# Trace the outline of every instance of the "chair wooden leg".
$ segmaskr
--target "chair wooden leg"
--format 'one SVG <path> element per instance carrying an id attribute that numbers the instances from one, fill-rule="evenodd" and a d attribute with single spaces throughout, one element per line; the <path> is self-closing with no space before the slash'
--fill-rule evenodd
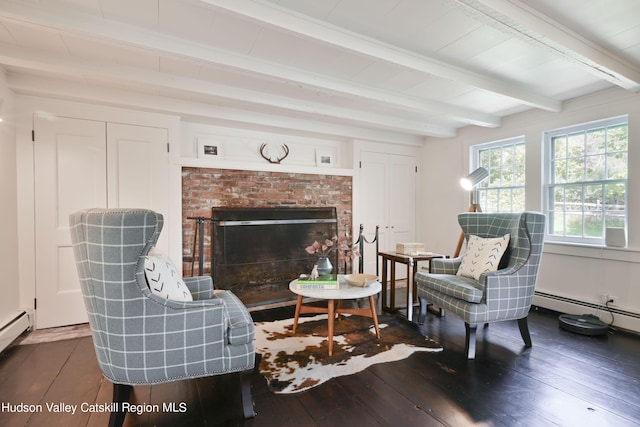
<path id="1" fill-rule="evenodd" d="M 121 427 L 124 421 L 126 413 L 123 408 L 123 402 L 129 402 L 131 392 L 133 388 L 131 385 L 117 384 L 113 383 L 113 401 L 116 405 L 118 411 L 111 412 L 109 423 L 109 427 Z"/>
<path id="2" fill-rule="evenodd" d="M 425 320 L 427 312 L 428 303 L 426 299 L 422 297 L 419 297 L 419 304 L 420 302 L 419 309 L 418 322 L 419 324 L 423 324 Z"/>
<path id="3" fill-rule="evenodd" d="M 254 410 L 252 398 L 251 393 L 251 377 L 253 370 L 246 371 L 240 372 L 241 392 L 241 397 L 243 409 L 243 415 L 245 419 L 253 418 L 256 414 Z"/>
<path id="4" fill-rule="evenodd" d="M 476 335 L 477 325 L 471 325 L 465 322 L 466 333 L 465 344 L 465 350 L 467 354 L 467 359 L 475 359 L 476 349 Z"/>
<path id="5" fill-rule="evenodd" d="M 518 324 L 520 331 L 522 337 L 526 347 L 530 347 L 532 346 L 532 342 L 529 331 L 527 317 L 523 317 L 525 318 L 518 319 Z"/>

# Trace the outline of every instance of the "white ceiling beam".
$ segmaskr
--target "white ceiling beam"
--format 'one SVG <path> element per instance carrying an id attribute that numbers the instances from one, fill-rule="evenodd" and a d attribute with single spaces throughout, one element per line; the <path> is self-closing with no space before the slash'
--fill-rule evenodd
<path id="1" fill-rule="evenodd" d="M 260 113 L 207 103 L 166 97 L 161 95 L 147 94 L 109 87 L 103 87 L 78 81 L 48 78 L 10 72 L 7 75 L 7 84 L 14 91 L 19 94 L 82 102 L 179 116 L 190 121 L 206 121 L 228 126 L 233 126 L 240 123 L 248 127 L 276 130 L 282 133 L 292 133 L 306 136 L 323 137 L 341 141 L 355 139 L 393 143 L 404 145 L 421 146 L 425 139 L 419 136 L 369 128 L 365 128 L 298 118 L 282 115 Z"/>
<path id="2" fill-rule="evenodd" d="M 410 97 L 339 79 L 333 78 L 220 49 L 141 28 L 80 13 L 70 8 L 63 8 L 59 5 L 55 8 L 49 8 L 42 3 L 36 7 L 26 3 L 0 0 L 0 17 L 16 22 L 39 27 L 55 32 L 66 32 L 78 36 L 92 38 L 120 45 L 150 50 L 155 52 L 215 66 L 227 67 L 288 82 L 294 82 L 300 85 L 360 98 L 409 111 L 451 118 L 462 123 L 488 127 L 497 127 L 501 125 L 501 119 L 497 116 L 443 103 Z"/>
<path id="3" fill-rule="evenodd" d="M 552 111 L 561 111 L 562 102 L 540 94 L 534 91 L 528 90 L 518 83 L 478 73 L 421 55 L 348 30 L 284 8 L 271 2 L 255 0 L 198 0 L 201 2 L 269 26 L 274 27 L 318 41 L 421 72 L 431 74 L 505 96 L 532 107 Z"/>
<path id="4" fill-rule="evenodd" d="M 54 73 L 69 77 L 88 77 L 95 80 L 103 79 L 117 83 L 135 84 L 140 87 L 157 88 L 170 88 L 181 93 L 185 97 L 193 94 L 219 100 L 239 101 L 247 104 L 270 107 L 293 112 L 309 114 L 359 125 L 427 136 L 442 137 L 453 137 L 456 133 L 455 129 L 421 121 L 409 120 L 394 116 L 370 113 L 353 109 L 333 106 L 316 102 L 302 100 L 213 83 L 206 81 L 170 75 L 127 67 L 91 62 L 91 63 L 65 59 L 0 43 L 0 62 L 9 65 L 33 71 Z"/>
<path id="5" fill-rule="evenodd" d="M 614 54 L 609 50 L 589 40 L 519 0 L 451 0 L 472 14 L 475 18 L 500 30 L 523 40 L 537 45 L 577 64 L 587 71 L 606 81 L 632 91 L 640 92 L 640 69 Z M 535 5 L 535 1 L 530 4 Z"/>

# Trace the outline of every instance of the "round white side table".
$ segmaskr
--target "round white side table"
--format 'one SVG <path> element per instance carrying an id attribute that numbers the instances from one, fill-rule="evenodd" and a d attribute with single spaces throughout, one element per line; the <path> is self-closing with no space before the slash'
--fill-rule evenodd
<path id="1" fill-rule="evenodd" d="M 296 333 L 298 323 L 299 315 L 306 313 L 328 313 L 328 352 L 330 357 L 333 352 L 333 344 L 334 322 L 336 316 L 344 313 L 358 315 L 372 318 L 374 323 L 377 337 L 380 338 L 380 334 L 376 310 L 376 306 L 374 296 L 381 292 L 382 286 L 378 281 L 372 282 L 365 287 L 351 286 L 344 279 L 344 275 L 338 275 L 339 285 L 338 289 L 320 289 L 298 288 L 297 279 L 290 282 L 289 289 L 294 293 L 298 295 L 295 312 L 293 332 Z M 343 308 L 339 307 L 339 300 L 365 298 L 369 298 L 370 308 Z M 323 299 L 327 300 L 327 308 L 321 307 L 303 305 L 303 297 L 318 299 Z M 338 301 L 338 306 L 336 310 L 336 301 Z"/>

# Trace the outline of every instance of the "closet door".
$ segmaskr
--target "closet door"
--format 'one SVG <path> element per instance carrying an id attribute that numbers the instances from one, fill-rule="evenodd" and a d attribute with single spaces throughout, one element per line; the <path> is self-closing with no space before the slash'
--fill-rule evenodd
<path id="1" fill-rule="evenodd" d="M 105 130 L 105 122 L 66 118 L 34 116 L 34 135 L 35 253 L 34 266 L 35 270 L 37 327 L 43 328 L 87 322 L 87 318 L 75 266 L 68 223 L 69 214 L 81 209 L 91 207 L 107 207 L 107 184 Z"/>
<path id="2" fill-rule="evenodd" d="M 386 245 L 386 250 L 395 251 L 397 242 L 415 242 L 416 236 L 416 161 L 415 157 L 399 155 L 389 155 L 388 198 L 388 224 L 389 228 L 388 239 Z"/>
<path id="3" fill-rule="evenodd" d="M 108 183 L 108 203 L 109 207 L 130 208 L 147 208 L 163 214 L 166 222 L 168 213 L 169 163 L 167 146 L 168 140 L 167 129 L 132 125 L 107 123 Z M 164 252 L 168 253 L 168 233 L 165 229 L 160 235 L 157 246 Z"/>
<path id="4" fill-rule="evenodd" d="M 68 218 L 70 213 L 87 208 L 112 208 L 127 207 L 152 209 L 164 214 L 166 221 L 168 210 L 168 158 L 166 129 L 108 123 L 81 119 L 36 116 L 34 120 L 35 204 L 35 235 L 36 327 L 41 328 L 68 325 L 86 322 L 87 318 L 75 266 L 69 233 Z M 167 232 L 161 234 L 158 246 L 165 252 L 168 248 Z"/>
<path id="5" fill-rule="evenodd" d="M 379 226 L 379 251 L 395 251 L 397 242 L 415 242 L 416 176 L 416 157 L 376 152 L 370 152 L 362 151 L 360 157 L 360 178 L 361 194 L 359 198 L 360 220 L 364 226 L 365 236 L 370 240 L 374 237 L 375 226 Z M 365 245 L 365 273 L 375 273 L 378 260 L 374 245 Z M 397 272 L 397 277 L 402 278 L 402 269 Z"/>
<path id="6" fill-rule="evenodd" d="M 389 232 L 388 223 L 389 219 L 387 207 L 389 203 L 388 189 L 389 181 L 388 154 L 373 152 L 362 152 L 360 158 L 360 193 L 358 200 L 361 216 L 360 221 L 363 225 L 366 239 L 372 241 L 375 236 L 375 228 L 379 225 L 379 240 L 380 250 L 385 250 Z M 364 272 L 376 274 L 377 255 L 374 244 L 364 244 Z M 354 228 L 354 238 L 357 238 L 359 224 L 355 221 Z"/>

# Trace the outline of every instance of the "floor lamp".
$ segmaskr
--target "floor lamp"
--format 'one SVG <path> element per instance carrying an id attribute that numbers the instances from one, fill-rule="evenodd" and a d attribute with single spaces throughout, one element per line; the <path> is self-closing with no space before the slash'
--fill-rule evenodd
<path id="1" fill-rule="evenodd" d="M 466 177 L 463 178 L 459 181 L 462 188 L 470 192 L 470 204 L 468 212 L 482 212 L 479 201 L 478 191 L 474 188 L 489 176 L 488 172 L 484 167 L 479 167 Z M 459 256 L 464 240 L 464 232 L 461 232 L 457 246 L 454 254 L 454 258 Z"/>

